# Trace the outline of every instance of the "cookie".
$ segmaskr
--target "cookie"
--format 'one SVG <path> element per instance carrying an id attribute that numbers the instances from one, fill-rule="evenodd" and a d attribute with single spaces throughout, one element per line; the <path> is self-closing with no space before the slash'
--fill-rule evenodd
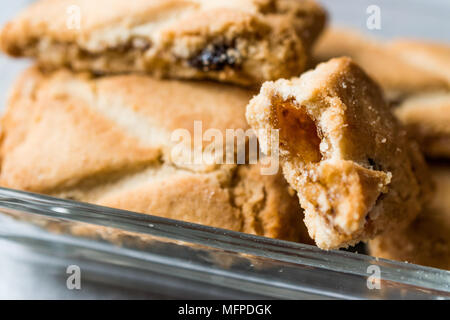
<path id="1" fill-rule="evenodd" d="M 307 241 L 307 235 L 297 198 L 280 173 L 273 175 L 261 175 L 262 163 L 185 165 L 172 155 L 173 148 L 181 144 L 170 134 L 179 129 L 183 129 L 194 137 L 195 121 L 201 121 L 204 131 L 211 129 L 224 132 L 228 129 L 246 129 L 245 108 L 253 92 L 235 87 L 207 82 L 183 82 L 153 79 L 146 76 L 130 75 L 96 78 L 86 75 L 76 75 L 64 70 L 44 75 L 36 68 L 31 68 L 24 73 L 14 86 L 7 111 L 1 120 L 2 136 L 0 149 L 1 161 L 0 186 L 97 204 L 269 237 L 295 241 Z M 191 144 L 183 141 L 184 148 L 191 148 Z"/>
<path id="2" fill-rule="evenodd" d="M 400 40 L 396 40 L 388 44 L 389 49 L 393 51 L 408 62 L 428 71 L 439 75 L 446 79 L 450 86 L 450 43 L 442 43 L 426 42 L 417 40 L 401 39 Z"/>
<path id="3" fill-rule="evenodd" d="M 332 58 L 343 56 L 347 56 L 352 58 L 357 63 L 376 81 L 380 84 L 390 101 L 395 102 L 402 99 L 407 96 L 419 93 L 440 90 L 448 90 L 450 87 L 446 79 L 439 74 L 420 65 L 412 64 L 406 59 L 388 46 L 369 37 L 350 30 L 337 28 L 328 28 L 320 38 L 313 52 L 314 59 L 318 62 L 325 62 Z"/>
<path id="4" fill-rule="evenodd" d="M 450 158 L 450 92 L 442 92 L 438 93 L 417 95 L 404 100 L 395 111 L 396 116 L 403 122 L 411 136 L 415 138 L 418 142 L 425 155 L 429 158 L 437 158 L 446 159 Z"/>
<path id="5" fill-rule="evenodd" d="M 371 255 L 377 257 L 412 263 L 421 265 L 450 270 L 450 200 L 449 196 L 450 190 L 450 167 L 446 164 L 442 163 L 431 165 L 431 172 L 436 184 L 436 190 L 431 203 L 407 228 L 383 235 L 369 242 L 369 248 Z"/>
<path id="6" fill-rule="evenodd" d="M 194 79 L 212 79 L 244 85 L 259 84 L 266 80 L 295 76 L 303 71 L 312 45 L 324 26 L 326 18 L 324 10 L 312 0 L 189 0 L 135 0 L 131 1 L 119 0 L 41 0 L 27 9 L 5 27 L 0 36 L 0 48 L 11 56 L 36 58 L 41 66 L 52 69 L 64 66 L 79 71 L 92 71 L 97 74 L 144 72 L 157 76 Z"/>
<path id="7" fill-rule="evenodd" d="M 270 154 L 278 150 L 286 179 L 297 192 L 302 206 L 305 211 L 305 221 L 310 235 L 321 249 L 332 249 L 353 245 L 360 241 L 370 239 L 381 233 L 408 223 L 421 211 L 429 196 L 431 187 L 425 162 L 416 144 L 408 139 L 404 129 L 395 118 L 382 96 L 381 89 L 349 58 L 338 58 L 319 65 L 315 70 L 305 73 L 300 78 L 265 83 L 259 95 L 254 98 L 247 107 L 247 120 L 257 134 L 263 151 Z M 276 130 L 279 134 L 279 142 L 268 137 L 268 133 Z"/>

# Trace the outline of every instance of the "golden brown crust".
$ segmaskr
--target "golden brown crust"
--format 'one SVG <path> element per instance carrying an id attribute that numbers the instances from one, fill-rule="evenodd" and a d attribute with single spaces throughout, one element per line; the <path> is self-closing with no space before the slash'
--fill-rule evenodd
<path id="1" fill-rule="evenodd" d="M 7 112 L 2 119 L 2 132 L 0 185 L 8 187 L 124 209 L 270 237 L 307 242 L 307 237 L 297 197 L 289 192 L 289 187 L 281 175 L 262 176 L 259 165 L 214 165 L 182 166 L 175 162 L 171 152 L 174 145 L 170 134 L 176 129 L 184 129 L 193 134 L 193 121 L 202 121 L 203 131 L 214 127 L 224 134 L 226 129 L 246 129 L 245 107 L 253 92 L 220 84 L 154 80 L 148 77 L 135 75 L 100 78 L 92 78 L 86 75 L 75 75 L 65 70 L 43 75 L 37 68 L 31 68 L 24 73 L 14 87 Z"/>
<path id="2" fill-rule="evenodd" d="M 320 65 L 313 71 L 307 72 L 297 79 L 265 83 L 259 95 L 254 98 L 247 107 L 247 119 L 257 134 L 264 152 L 270 152 L 273 148 L 269 133 L 274 130 L 279 130 L 279 150 L 284 173 L 289 183 L 298 193 L 301 204 L 305 211 L 305 222 L 311 236 L 319 247 L 329 249 L 348 246 L 362 240 L 370 239 L 382 232 L 408 223 L 419 213 L 428 197 L 431 187 L 425 163 L 415 143 L 408 140 L 405 131 L 396 120 L 385 102 L 377 85 L 356 65 L 348 58 L 339 58 Z"/>
<path id="3" fill-rule="evenodd" d="M 439 93 L 416 95 L 404 100 L 395 110 L 395 114 L 404 124 L 407 128 L 410 135 L 418 141 L 421 148 L 427 157 L 432 158 L 450 158 L 450 92 L 441 92 Z"/>
<path id="4" fill-rule="evenodd" d="M 0 36 L 0 48 L 11 56 L 24 56 L 37 58 L 41 66 L 54 69 L 61 66 L 70 67 L 78 71 L 91 71 L 102 73 L 147 72 L 158 76 L 182 78 L 206 78 L 247 85 L 258 84 L 266 80 L 297 75 L 303 71 L 311 46 L 323 28 L 326 18 L 324 10 L 312 0 L 217 0 L 138 0 L 134 1 L 116 0 L 89 1 L 85 0 L 43 0 L 32 5 L 4 28 Z M 68 28 L 67 23 L 71 21 L 68 15 L 69 8 L 74 8 L 75 14 L 80 13 L 80 28 Z"/>
<path id="5" fill-rule="evenodd" d="M 408 262 L 432 267 L 450 270 L 450 202 L 449 198 L 450 186 L 450 167 L 446 164 L 436 164 L 432 166 L 432 174 L 436 184 L 436 189 L 431 204 L 407 227 L 392 233 L 384 234 L 369 242 L 369 247 L 371 255 L 382 258 Z"/>
<path id="6" fill-rule="evenodd" d="M 350 57 L 357 63 L 376 81 L 381 85 L 388 97 L 394 101 L 409 95 L 426 91 L 443 90 L 448 90 L 450 86 L 446 79 L 440 74 L 426 68 L 421 65 L 411 63 L 406 59 L 388 46 L 376 41 L 356 32 L 345 29 L 335 28 L 329 28 L 323 34 L 318 41 L 314 49 L 313 54 L 314 59 L 318 62 L 323 62 L 335 57 L 346 56 Z M 408 51 L 405 55 L 409 55 Z"/>

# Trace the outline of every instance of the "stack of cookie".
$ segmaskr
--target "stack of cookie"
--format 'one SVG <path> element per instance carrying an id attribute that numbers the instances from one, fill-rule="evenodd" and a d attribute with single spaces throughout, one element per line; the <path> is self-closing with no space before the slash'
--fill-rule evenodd
<path id="1" fill-rule="evenodd" d="M 417 44 L 397 42 L 387 48 L 345 31 L 327 30 L 317 46 L 313 45 L 325 27 L 326 13 L 312 0 L 116 0 L 40 0 L 4 27 L 0 35 L 0 48 L 10 56 L 34 58 L 37 64 L 22 74 L 13 88 L 8 108 L 2 119 L 1 163 L 0 182 L 1 186 L 192 222 L 264 236 L 315 244 L 324 249 L 347 247 L 369 239 L 372 252 L 377 255 L 431 265 L 450 257 L 448 233 L 444 233 L 447 247 L 438 249 L 442 235 L 427 239 L 428 260 L 419 257 L 421 237 L 438 220 L 446 221 L 442 206 L 428 204 L 431 197 L 442 199 L 442 183 L 434 193 L 428 169 L 416 139 L 427 144 L 423 149 L 429 157 L 448 156 L 445 119 L 423 110 L 445 110 L 450 78 L 438 64 L 449 56 L 435 57 L 435 49 L 417 45 L 416 56 L 402 53 Z M 210 150 L 208 143 L 231 132 L 249 132 L 253 128 L 265 157 L 244 154 L 253 144 L 250 135 L 240 143 L 234 136 Z M 263 171 L 279 160 L 282 170 Z M 307 73 L 307 67 L 323 61 Z M 196 151 L 203 155 L 197 162 Z M 380 52 L 387 57 L 380 62 Z M 449 262 L 439 267 L 450 268 Z"/>

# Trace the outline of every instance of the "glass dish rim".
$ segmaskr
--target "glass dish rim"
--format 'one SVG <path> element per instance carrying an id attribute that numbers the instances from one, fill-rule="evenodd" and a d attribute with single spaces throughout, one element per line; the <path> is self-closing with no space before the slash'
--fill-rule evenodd
<path id="1" fill-rule="evenodd" d="M 383 270 L 383 280 L 389 281 L 404 285 L 450 293 L 450 271 L 390 260 L 376 258 L 366 255 L 336 250 L 325 251 L 310 245 L 268 238 L 181 221 L 145 214 L 105 207 L 11 189 L 0 188 L 0 209 L 17 211 L 39 216 L 73 222 L 86 223 L 98 226 L 107 227 L 185 242 L 192 243 L 215 249 L 219 249 L 238 254 L 248 254 L 263 258 L 272 259 L 288 263 L 301 263 L 306 266 L 338 272 L 344 274 L 369 277 L 366 270 L 367 265 L 379 265 Z"/>

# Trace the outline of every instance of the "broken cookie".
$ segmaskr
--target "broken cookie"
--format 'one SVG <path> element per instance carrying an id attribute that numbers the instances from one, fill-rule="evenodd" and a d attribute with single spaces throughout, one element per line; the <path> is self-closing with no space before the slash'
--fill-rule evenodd
<path id="1" fill-rule="evenodd" d="M 277 142 L 284 174 L 289 183 L 298 193 L 301 205 L 305 210 L 305 221 L 310 235 L 320 248 L 327 249 L 346 247 L 371 238 L 387 230 L 409 223 L 421 210 L 429 195 L 431 187 L 426 166 L 417 145 L 409 140 L 404 129 L 394 117 L 384 99 L 380 88 L 349 58 L 337 58 L 321 64 L 314 70 L 306 73 L 296 79 L 265 83 L 259 95 L 254 98 L 247 107 L 247 120 L 258 136 L 263 151 L 269 153 Z M 275 142 L 267 135 L 274 130 L 279 130 L 279 141 Z"/>
<path id="2" fill-rule="evenodd" d="M 144 72 L 159 76 L 180 78 L 211 79 L 245 85 L 260 84 L 266 80 L 295 76 L 303 71 L 312 45 L 324 27 L 326 16 L 324 10 L 312 0 L 165 0 L 99 0 L 95 1 L 75 0 L 43 0 L 32 5 L 3 29 L 0 36 L 0 48 L 11 56 L 36 58 L 41 66 L 50 69 L 69 67 L 78 71 L 91 71 L 98 74 Z M 74 17 L 66 15 L 69 8 L 77 9 L 71 15 L 78 14 Z"/>

